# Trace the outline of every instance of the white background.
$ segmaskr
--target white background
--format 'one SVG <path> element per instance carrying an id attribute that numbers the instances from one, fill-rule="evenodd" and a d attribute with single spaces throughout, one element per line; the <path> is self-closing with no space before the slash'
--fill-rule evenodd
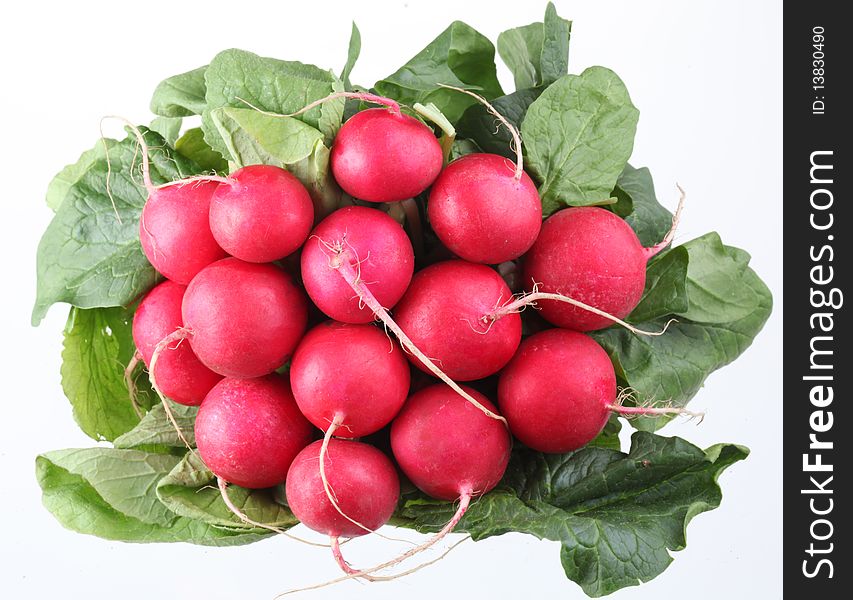
<path id="1" fill-rule="evenodd" d="M 50 177 L 96 141 L 100 116 L 119 113 L 137 122 L 147 122 L 149 96 L 160 79 L 205 64 L 218 50 L 233 47 L 339 70 L 345 60 L 351 20 L 356 19 L 364 38 L 353 80 L 367 85 L 392 72 L 455 19 L 463 20 L 495 40 L 499 31 L 541 19 L 545 2 L 446 1 L 322 2 L 146 2 L 10 3 L 3 10 L 0 154 L 5 290 L 2 294 L 2 410 L 0 414 L 0 515 L 0 595 L 8 598 L 115 597 L 130 600 L 154 597 L 270 599 L 277 592 L 338 576 L 330 557 L 280 538 L 229 550 L 186 545 L 134 545 L 110 542 L 64 530 L 41 506 L 32 459 L 42 450 L 93 445 L 75 426 L 59 382 L 59 354 L 66 307 L 55 306 L 39 329 L 29 328 L 29 317 L 35 289 L 35 248 L 52 214 L 42 201 Z M 725 499 L 718 510 L 698 516 L 689 528 L 688 545 L 665 573 L 650 583 L 614 594 L 619 600 L 781 598 L 781 3 L 729 1 L 697 2 L 557 1 L 558 14 L 574 20 L 569 70 L 576 73 L 595 63 L 611 67 L 624 79 L 641 116 L 632 164 L 652 168 L 661 201 L 673 208 L 677 180 L 690 196 L 677 240 L 686 241 L 714 228 L 727 243 L 750 250 L 753 266 L 774 291 L 776 308 L 766 328 L 742 359 L 711 376 L 691 406 L 709 413 L 703 424 L 673 423 L 662 433 L 682 436 L 703 447 L 725 440 L 750 446 L 753 455 L 721 476 Z M 305 598 L 460 598 L 585 597 L 577 586 L 563 577 L 557 544 L 518 534 L 462 545 L 441 563 L 401 581 L 371 585 L 354 583 L 307 594 Z M 401 546 L 373 538 L 346 547 L 355 565 L 372 564 L 399 551 Z M 513 89 L 508 71 L 498 67 L 505 88 Z"/>

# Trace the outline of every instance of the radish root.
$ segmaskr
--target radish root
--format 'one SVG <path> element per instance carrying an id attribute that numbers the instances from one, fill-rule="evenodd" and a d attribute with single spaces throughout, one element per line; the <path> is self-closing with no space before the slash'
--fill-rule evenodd
<path id="1" fill-rule="evenodd" d="M 498 121 L 506 127 L 512 138 L 511 149 L 516 155 L 515 180 L 520 180 L 523 174 L 523 169 L 522 140 L 517 128 L 495 109 L 493 105 L 482 96 L 466 89 L 439 83 L 438 86 L 469 95 L 485 106 L 486 110 L 498 119 Z"/>
<path id="2" fill-rule="evenodd" d="M 149 368 L 149 378 L 152 388 L 160 399 L 167 417 L 171 423 L 180 439 L 191 453 L 195 453 L 195 450 L 191 446 L 176 419 L 170 405 L 171 401 L 163 394 L 156 383 L 155 370 L 156 364 L 162 352 L 172 343 L 177 342 L 175 347 L 190 336 L 191 332 L 185 328 L 180 327 L 157 343 L 151 358 Z"/>
<path id="3" fill-rule="evenodd" d="M 542 300 L 551 300 L 566 303 L 605 318 L 617 324 L 638 335 L 653 336 L 659 336 L 664 334 L 672 323 L 678 320 L 670 319 L 660 331 L 654 332 L 640 329 L 604 311 L 582 302 L 561 294 L 539 292 L 539 283 L 534 282 L 531 292 L 518 295 L 515 299 L 508 302 L 491 313 L 480 318 L 484 323 L 489 324 L 509 314 L 517 313 L 529 306 L 536 308 L 536 302 Z"/>
<path id="4" fill-rule="evenodd" d="M 634 418 L 644 416 L 679 415 L 689 417 L 689 419 L 698 419 L 697 424 L 701 424 L 705 416 L 705 412 L 696 412 L 673 406 L 669 403 L 655 405 L 655 403 L 651 401 L 644 403 L 638 403 L 634 406 L 624 406 L 623 404 L 626 400 L 630 399 L 635 401 L 635 392 L 629 388 L 623 388 L 618 395 L 615 402 L 606 405 L 606 408 L 626 418 Z"/>
<path id="5" fill-rule="evenodd" d="M 678 204 L 675 212 L 673 215 L 671 228 L 664 237 L 662 241 L 655 245 L 644 249 L 648 261 L 655 256 L 672 243 L 675 233 L 680 221 L 686 198 L 686 193 L 680 185 L 676 184 L 678 190 L 680 195 Z"/>
<path id="6" fill-rule="evenodd" d="M 242 98 L 238 97 L 234 98 L 261 114 L 274 117 L 293 117 L 301 115 L 318 106 L 326 102 L 340 98 L 358 99 L 363 101 L 382 105 L 386 107 L 393 113 L 399 115 L 401 111 L 400 105 L 394 100 L 373 94 L 364 92 L 334 92 L 323 98 L 313 101 L 296 112 L 285 114 L 276 113 L 262 109 Z"/>
<path id="7" fill-rule="evenodd" d="M 124 372 L 124 381 L 128 391 L 131 404 L 137 416 L 141 419 L 144 415 L 141 407 L 138 401 L 138 391 L 133 374 L 135 370 L 142 358 L 140 352 L 136 349 Z"/>
<path id="8" fill-rule="evenodd" d="M 372 576 L 372 581 L 387 581 L 407 576 L 433 564 L 443 559 L 453 550 L 462 543 L 471 539 L 470 535 L 465 535 L 464 537 L 450 546 L 439 556 L 410 569 L 390 576 Z M 324 588 L 341 582 L 360 577 L 359 574 L 353 573 L 331 580 L 310 586 L 294 589 L 279 594 L 274 598 L 276 600 L 287 595 Z"/>
<path id="9" fill-rule="evenodd" d="M 465 399 L 489 417 L 501 421 L 508 427 L 506 419 L 488 409 L 466 392 L 419 349 L 393 319 L 366 286 L 361 278 L 360 271 L 353 266 L 350 256 L 355 254 L 351 247 L 344 248 L 345 240 L 332 245 L 322 240 L 318 240 L 322 247 L 332 251 L 329 266 L 337 271 L 358 296 L 365 306 L 371 309 L 376 317 L 396 336 L 404 348 L 418 359 L 434 375 L 440 379 Z M 358 256 L 354 256 L 356 265 L 359 265 Z"/>

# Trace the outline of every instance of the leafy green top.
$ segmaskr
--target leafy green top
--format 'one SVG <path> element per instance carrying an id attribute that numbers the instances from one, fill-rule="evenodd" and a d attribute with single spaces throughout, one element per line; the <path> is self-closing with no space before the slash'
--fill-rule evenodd
<path id="1" fill-rule="evenodd" d="M 36 466 L 45 506 L 68 528 L 114 540 L 235 545 L 261 540 L 271 532 L 244 524 L 227 510 L 212 484 L 215 478 L 194 452 L 188 452 L 142 377 L 138 376 L 140 418 L 129 400 L 123 372 L 134 351 L 130 329 L 135 300 L 155 283 L 158 277 L 141 252 L 137 224 L 146 195 L 139 181 L 138 147 L 132 138 L 100 141 L 57 175 L 47 190 L 47 203 L 56 213 L 40 243 L 37 257 L 38 287 L 32 322 L 38 324 L 54 302 L 72 304 L 63 347 L 62 384 L 80 428 L 93 439 L 111 441 L 113 446 L 57 451 L 38 456 Z M 569 75 L 568 49 L 572 27 L 549 2 L 543 21 L 502 32 L 496 49 L 513 74 L 517 90 L 505 95 L 497 80 L 492 42 L 468 25 L 456 21 L 394 73 L 374 84 L 375 91 L 410 107 L 419 102 L 457 131 L 450 157 L 483 150 L 512 157 L 511 136 L 472 98 L 437 86 L 440 82 L 481 93 L 521 131 L 528 173 L 537 181 L 546 216 L 567 206 L 603 205 L 627 221 L 646 247 L 659 242 L 670 227 L 672 216 L 657 200 L 649 169 L 629 166 L 638 114 L 622 81 L 609 69 L 594 67 Z M 459 527 L 479 539 L 516 530 L 560 542 L 563 569 L 589 596 L 600 596 L 657 576 L 685 544 L 685 529 L 692 516 L 719 506 L 721 495 L 717 480 L 722 471 L 748 454 L 746 448 L 724 443 L 703 451 L 683 440 L 653 434 L 666 420 L 636 419 L 630 452 L 620 452 L 620 421 L 614 416 L 599 437 L 584 449 L 563 455 L 546 455 L 517 447 L 501 485 L 473 503 Z M 319 218 L 352 200 L 339 189 L 330 173 L 330 148 L 344 119 L 364 107 L 357 102 L 331 101 L 298 116 L 285 116 L 334 91 L 364 89 L 351 82 L 362 41 L 355 23 L 341 77 L 312 65 L 273 59 L 234 49 L 219 53 L 208 65 L 168 78 L 156 88 L 150 105 L 157 118 L 143 131 L 151 152 L 151 178 L 157 184 L 211 171 L 224 174 L 243 165 L 266 163 L 289 169 L 310 191 Z M 631 387 L 634 402 L 687 403 L 711 373 L 744 353 L 769 316 L 773 298 L 749 264 L 749 255 L 710 233 L 659 254 L 648 266 L 645 294 L 628 320 L 650 330 L 676 318 L 664 335 L 644 338 L 615 327 L 591 334 L 610 354 L 621 386 Z M 296 524 L 279 489 L 254 491 L 229 487 L 232 501 L 254 520 L 285 528 Z M 402 498 L 393 522 L 422 531 L 435 531 L 446 523 L 455 507 L 409 490 Z M 172 409 L 191 443 L 196 408 L 178 407 Z M 201 116 L 201 126 L 184 130 L 185 118 Z"/>

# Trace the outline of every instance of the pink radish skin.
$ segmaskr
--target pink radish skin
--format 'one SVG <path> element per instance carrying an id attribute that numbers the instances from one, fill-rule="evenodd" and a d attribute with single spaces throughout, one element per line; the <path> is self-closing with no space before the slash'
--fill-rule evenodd
<path id="1" fill-rule="evenodd" d="M 519 314 L 509 314 L 489 324 L 483 322 L 483 316 L 492 313 L 496 307 L 512 299 L 511 291 L 498 273 L 488 267 L 458 260 L 437 263 L 418 272 L 414 277 L 408 290 L 395 309 L 395 320 L 418 348 L 452 379 L 459 381 L 469 381 L 484 378 L 497 372 L 512 358 L 521 340 L 521 320 Z M 418 359 L 408 354 L 409 359 L 422 370 L 429 372 Z"/>
<path id="2" fill-rule="evenodd" d="M 198 358 L 210 369 L 225 376 L 247 378 L 256 377 L 270 373 L 283 364 L 294 350 L 307 325 L 307 303 L 304 294 L 294 283 L 292 278 L 278 267 L 244 262 L 234 258 L 226 258 L 207 267 L 196 276 L 188 287 L 183 300 L 182 311 L 184 324 L 190 333 L 190 342 Z"/>
<path id="3" fill-rule="evenodd" d="M 190 183 L 150 189 L 148 198 L 141 214 L 139 235 L 144 254 L 155 269 L 167 278 L 182 285 L 187 285 L 198 272 L 208 265 L 226 256 L 226 252 L 218 245 L 210 230 L 209 217 L 211 198 L 221 183 L 210 181 L 195 181 Z"/>
<path id="4" fill-rule="evenodd" d="M 477 153 L 464 156 L 454 161 L 447 166 L 432 186 L 427 207 L 430 222 L 437 236 L 451 251 L 461 258 L 475 263 L 496 264 L 515 259 L 525 253 L 534 243 L 540 231 L 542 212 L 541 203 L 535 184 L 525 172 L 517 180 L 515 165 L 504 157 L 494 154 Z"/>
<path id="5" fill-rule="evenodd" d="M 276 375 L 253 379 L 224 379 L 210 391 L 200 407 L 195 424 L 195 434 L 198 450 L 206 466 L 216 475 L 229 483 L 253 489 L 270 487 L 283 482 L 293 460 L 299 452 L 311 442 L 313 428 L 298 410 L 286 378 Z"/>
<path id="6" fill-rule="evenodd" d="M 331 151 L 331 168 L 335 179 L 342 189 L 356 198 L 372 202 L 393 202 L 415 197 L 426 189 L 438 176 L 443 164 L 443 154 L 439 143 L 431 129 L 416 119 L 400 112 L 399 107 L 367 109 L 357 113 L 343 124 L 338 133 Z"/>
<path id="7" fill-rule="evenodd" d="M 342 512 L 368 529 L 360 527 L 339 513 L 327 497 L 318 467 L 322 441 L 318 440 L 305 448 L 297 455 L 287 475 L 286 494 L 288 505 L 300 522 L 315 531 L 332 536 L 356 537 L 377 529 L 389 521 L 396 507 L 400 491 L 399 480 L 393 464 L 381 451 L 367 444 L 346 440 L 330 439 L 325 458 L 325 474 Z"/>
<path id="8" fill-rule="evenodd" d="M 353 206 L 337 210 L 321 222 L 313 231 L 303 249 L 301 257 L 302 279 L 308 294 L 319 309 L 334 320 L 349 323 L 368 323 L 374 320 L 374 311 L 362 304 L 350 286 L 329 263 L 334 252 L 328 245 L 340 244 L 342 259 L 359 265 L 362 280 L 381 305 L 389 309 L 398 302 L 409 285 L 414 268 L 414 255 L 411 243 L 400 224 L 383 212 L 372 208 Z"/>
<path id="9" fill-rule="evenodd" d="M 610 211 L 596 207 L 578 207 L 561 210 L 543 222 L 541 233 L 524 260 L 524 282 L 528 290 L 537 282 L 539 291 L 564 295 L 594 307 L 621 319 L 627 316 L 639 302 L 645 286 L 647 260 L 654 254 L 642 246 L 635 233 L 625 221 Z M 539 305 L 543 317 L 556 326 L 579 331 L 592 331 L 613 325 L 612 320 L 571 305 L 551 300 L 542 300 Z"/>
<path id="10" fill-rule="evenodd" d="M 198 406 L 210 390 L 223 377 L 204 366 L 195 355 L 187 341 L 170 345 L 160 353 L 156 365 L 155 379 L 160 390 L 167 397 L 180 404 L 192 406 Z M 134 342 L 143 359 L 146 367 L 150 367 L 151 359 L 157 344 L 164 338 L 182 327 L 181 306 L 186 287 L 170 281 L 165 281 L 151 290 L 141 302 L 134 315 L 132 329 Z"/>
<path id="11" fill-rule="evenodd" d="M 396 342 L 391 341 L 385 332 L 371 325 L 357 325 L 328 321 L 317 326 L 307 333 L 295 351 L 291 362 L 290 379 L 295 399 L 302 413 L 316 426 L 325 432 L 337 415 L 341 415 L 341 425 L 335 431 L 336 436 L 356 438 L 372 434 L 391 422 L 405 402 L 411 381 L 409 364 Z"/>
<path id="12" fill-rule="evenodd" d="M 549 329 L 533 335 L 523 341 L 516 355 L 499 376 L 498 401 L 501 412 L 508 422 L 513 435 L 530 448 L 547 453 L 564 453 L 584 446 L 597 436 L 607 423 L 617 396 L 617 383 L 613 366 L 605 350 L 585 334 L 562 329 Z"/>
<path id="13" fill-rule="evenodd" d="M 391 442 L 393 453 L 400 467 L 413 484 L 431 497 L 447 501 L 458 500 L 462 495 L 482 495 L 494 488 L 503 476 L 509 460 L 511 447 L 510 436 L 504 424 L 487 416 L 445 385 L 438 384 L 426 388 L 412 395 L 391 426 Z M 491 410 L 496 409 L 486 397 L 470 388 L 463 386 L 466 391 Z"/>
<path id="14" fill-rule="evenodd" d="M 310 195 L 297 178 L 284 169 L 269 165 L 252 165 L 240 169 L 229 175 L 232 185 L 220 185 L 215 191 L 211 200 L 209 214 L 211 233 L 220 246 L 231 255 L 245 261 L 259 263 L 271 262 L 292 254 L 303 244 L 313 226 L 314 210 Z"/>

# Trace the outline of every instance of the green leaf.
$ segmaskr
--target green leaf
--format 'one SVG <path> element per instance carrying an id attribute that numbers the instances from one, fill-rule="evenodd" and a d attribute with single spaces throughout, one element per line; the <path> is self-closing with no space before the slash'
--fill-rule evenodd
<path id="1" fill-rule="evenodd" d="M 380 95 L 386 96 L 408 105 L 434 103 L 451 122 L 456 122 L 467 107 L 476 102 L 473 98 L 455 91 L 437 87 L 440 83 L 474 91 L 490 99 L 503 95 L 496 73 L 494 58 L 495 48 L 488 39 L 465 23 L 455 21 L 419 53 L 393 74 L 376 83 L 375 88 Z"/>
<path id="2" fill-rule="evenodd" d="M 149 125 L 149 129 L 161 135 L 169 146 L 174 146 L 179 136 L 183 121 L 183 117 L 156 117 Z"/>
<path id="3" fill-rule="evenodd" d="M 104 145 L 111 149 L 116 141 L 105 138 L 95 144 L 93 148 L 84 152 L 80 157 L 77 162 L 66 166 L 55 176 L 48 186 L 46 197 L 46 203 L 53 211 L 57 211 L 74 186 L 78 183 L 92 166 L 104 158 L 106 151 Z"/>
<path id="4" fill-rule="evenodd" d="M 561 561 L 567 577 L 578 583 L 588 596 L 599 597 L 652 579 L 664 571 L 673 559 L 670 553 L 686 547 L 686 527 L 694 516 L 718 507 L 722 496 L 717 480 L 722 471 L 749 455 L 747 448 L 729 444 L 715 446 L 704 451 L 679 438 L 666 438 L 643 432 L 633 434 L 631 448 L 628 454 L 602 448 L 586 448 L 564 455 L 545 455 L 525 450 L 516 450 L 501 487 L 472 503 L 456 530 L 469 532 L 475 540 L 514 531 L 561 542 Z M 422 531 L 436 531 L 446 523 L 455 510 L 452 504 L 411 499 L 402 505 L 397 523 Z"/>
<path id="5" fill-rule="evenodd" d="M 686 283 L 689 307 L 682 312 L 672 311 L 691 321 L 706 323 L 731 322 L 748 316 L 758 307 L 760 299 L 757 293 L 748 286 L 743 285 L 743 273 L 750 257 L 732 256 L 716 232 L 712 232 L 684 244 L 689 254 L 689 264 Z"/>
<path id="6" fill-rule="evenodd" d="M 249 108 L 219 108 L 210 112 L 210 120 L 214 125 L 227 150 L 227 158 L 239 167 L 255 164 L 265 164 L 283 167 L 299 162 L 310 155 L 316 142 L 323 137 L 320 131 L 295 118 L 274 116 L 261 113 Z"/>
<path id="7" fill-rule="evenodd" d="M 687 289 L 688 264 L 690 260 L 688 251 L 685 246 L 679 246 L 655 259 L 649 264 L 646 274 L 646 285 L 642 298 L 629 317 L 630 321 L 646 321 L 673 314 L 681 314 L 689 308 Z"/>
<path id="8" fill-rule="evenodd" d="M 324 145 L 323 140 L 318 139 L 315 143 L 311 152 L 307 157 L 300 161 L 286 167 L 299 179 L 309 192 L 314 203 L 315 219 L 321 219 L 340 207 L 345 202 L 345 197 L 332 176 L 330 166 L 330 150 Z"/>
<path id="9" fill-rule="evenodd" d="M 533 23 L 512 29 L 500 33 L 497 40 L 497 50 L 501 58 L 513 75 L 515 86 L 517 90 L 536 87 L 541 84 L 541 59 L 544 37 L 543 23 Z"/>
<path id="10" fill-rule="evenodd" d="M 106 539 L 133 542 L 187 542 L 215 546 L 230 546 L 251 543 L 267 537 L 267 533 L 239 532 L 216 527 L 203 522 L 162 513 L 163 507 L 158 508 L 153 482 L 167 473 L 176 458 L 163 455 L 149 455 L 130 450 L 116 450 L 105 448 L 94 448 L 85 450 L 70 450 L 47 453 L 36 458 L 36 475 L 43 492 L 43 503 L 62 525 L 76 532 L 99 536 Z M 132 513 L 127 514 L 110 503 L 102 493 Z"/>
<path id="11" fill-rule="evenodd" d="M 452 145 L 449 160 L 451 161 L 468 154 L 482 152 L 483 150 L 473 140 L 467 139 L 456 139 Z"/>
<path id="12" fill-rule="evenodd" d="M 512 139 L 510 132 L 491 114 L 480 104 L 474 104 L 467 109 L 457 124 L 457 131 L 460 136 L 475 141 L 483 151 L 504 156 L 514 161 L 516 157 L 511 145 Z M 491 103 L 496 110 L 518 129 L 519 129 L 530 104 L 543 92 L 543 87 L 533 89 L 523 89 L 495 99 Z"/>
<path id="13" fill-rule="evenodd" d="M 619 436 L 622 426 L 621 422 L 616 414 L 612 414 L 609 419 L 604 428 L 599 435 L 586 445 L 589 447 L 597 447 L 620 451 L 621 449 L 621 442 Z"/>
<path id="14" fill-rule="evenodd" d="M 202 114 L 206 106 L 206 93 L 205 74 L 208 67 L 204 66 L 166 79 L 157 86 L 151 100 L 150 109 L 154 114 L 164 117 L 184 117 Z"/>
<path id="15" fill-rule="evenodd" d="M 339 78 L 343 81 L 346 91 L 352 91 L 353 87 L 350 80 L 350 76 L 355 64 L 359 57 L 361 49 L 361 37 L 360 32 L 354 21 L 352 24 L 351 35 L 348 48 L 347 60 Z"/>
<path id="16" fill-rule="evenodd" d="M 79 476 L 86 480 L 104 501 L 122 513 L 145 523 L 166 526 L 174 519 L 174 515 L 150 491 L 163 476 L 174 468 L 180 459 L 175 456 L 138 451 L 107 448 L 89 448 L 53 451 L 43 454 L 42 458 L 71 474 Z"/>
<path id="17" fill-rule="evenodd" d="M 320 106 L 320 117 L 318 121 L 318 128 L 323 135 L 326 144 L 331 147 L 343 121 L 346 99 L 342 97 L 326 101 Z M 345 91 L 344 83 L 340 80 L 336 79 L 333 84 L 333 92 L 341 92 Z"/>
<path id="18" fill-rule="evenodd" d="M 539 181 L 544 215 L 548 215 L 567 205 L 576 206 L 607 203 L 631 153 L 639 112 L 633 105 L 622 81 L 610 70 L 600 67 L 590 67 L 580 75 L 566 75 L 547 88 L 530 106 L 522 123 L 522 134 L 527 154 L 526 166 Z"/>
<path id="19" fill-rule="evenodd" d="M 113 440 L 114 447 L 123 449 L 142 448 L 157 446 L 164 446 L 172 448 L 185 448 L 184 441 L 180 439 L 172 423 L 168 418 L 162 404 L 157 404 L 149 411 L 135 427 Z M 184 406 L 173 402 L 170 406 L 176 421 L 190 445 L 194 445 L 194 423 L 198 408 L 196 407 Z"/>
<path id="20" fill-rule="evenodd" d="M 568 73 L 568 58 L 571 26 L 571 22 L 559 17 L 553 4 L 549 2 L 546 11 L 544 22 L 539 22 L 505 31 L 498 36 L 498 53 L 513 74 L 517 90 L 542 86 L 547 86 Z"/>
<path id="21" fill-rule="evenodd" d="M 312 102 L 325 97 L 333 91 L 334 75 L 313 65 L 261 57 L 246 51 L 232 49 L 221 52 L 213 59 L 205 74 L 207 107 L 203 115 L 202 122 L 206 140 L 212 148 L 227 157 L 229 152 L 227 141 L 220 137 L 220 131 L 211 120 L 211 111 L 225 107 L 248 109 L 247 102 L 260 110 L 282 115 L 296 112 Z M 319 106 L 295 118 L 318 129 L 321 110 Z"/>
<path id="22" fill-rule="evenodd" d="M 553 3 L 549 2 L 547 6 L 543 24 L 544 36 L 540 60 L 541 84 L 547 86 L 568 73 L 568 60 L 571 29 L 571 21 L 560 18 Z"/>
<path id="23" fill-rule="evenodd" d="M 639 399 L 645 402 L 670 403 L 678 407 L 684 406 L 695 395 L 712 372 L 733 361 L 748 348 L 769 317 L 772 307 L 772 297 L 769 290 L 752 269 L 746 267 L 740 285 L 748 288 L 759 299 L 756 308 L 749 314 L 727 323 L 696 323 L 683 319 L 670 325 L 665 334 L 658 336 L 638 336 L 622 328 L 610 328 L 590 334 L 608 351 L 621 383 L 635 390 Z M 657 430 L 669 421 L 665 418 L 654 419 L 642 417 L 630 421 L 638 429 Z M 660 330 L 665 323 L 664 319 L 636 323 L 639 328 L 649 330 Z"/>
<path id="24" fill-rule="evenodd" d="M 74 419 L 85 433 L 96 440 L 112 440 L 136 427 L 139 418 L 133 408 L 124 379 L 124 371 L 136 350 L 132 336 L 132 311 L 120 307 L 110 308 L 80 309 L 72 306 L 64 335 L 61 372 L 63 389 L 72 406 Z M 145 406 L 151 406 L 154 398 L 146 378 L 139 378 L 137 402 Z"/>
<path id="25" fill-rule="evenodd" d="M 194 162 L 204 171 L 220 173 L 228 173 L 228 164 L 226 159 L 222 155 L 211 148 L 204 139 L 203 129 L 199 128 L 192 128 L 185 132 L 175 143 L 175 150 L 183 156 Z"/>
<path id="26" fill-rule="evenodd" d="M 120 142 L 110 142 L 109 161 L 111 165 L 109 180 L 112 202 L 107 192 L 107 159 L 93 152 L 86 166 L 67 187 L 65 196 L 41 240 L 37 251 L 37 296 L 32 317 L 33 325 L 40 323 L 51 304 L 65 302 L 83 308 L 127 305 L 154 284 L 157 275 L 142 252 L 138 232 L 140 215 L 147 196 L 144 188 L 138 180 L 139 155 L 135 138 L 127 138 Z M 155 185 L 196 174 L 200 170 L 192 162 L 169 150 L 162 137 L 155 133 L 145 130 L 151 160 L 150 175 Z"/>
<path id="27" fill-rule="evenodd" d="M 157 484 L 157 494 L 162 503 L 178 515 L 194 519 L 214 525 L 235 529 L 262 532 L 267 530 L 247 525 L 231 512 L 224 503 L 218 489 L 215 475 L 207 469 L 196 453 L 189 453 Z M 288 508 L 275 501 L 271 490 L 251 490 L 232 485 L 228 487 L 229 499 L 250 518 L 258 522 L 286 529 L 298 523 Z"/>
<path id="28" fill-rule="evenodd" d="M 653 246 L 662 240 L 671 227 L 673 214 L 660 204 L 657 199 L 652 178 L 648 168 L 635 168 L 627 164 L 617 180 L 617 185 L 613 193 L 621 202 L 626 198 L 631 204 L 632 213 L 625 217 L 627 222 L 634 229 L 643 245 L 647 247 Z"/>

